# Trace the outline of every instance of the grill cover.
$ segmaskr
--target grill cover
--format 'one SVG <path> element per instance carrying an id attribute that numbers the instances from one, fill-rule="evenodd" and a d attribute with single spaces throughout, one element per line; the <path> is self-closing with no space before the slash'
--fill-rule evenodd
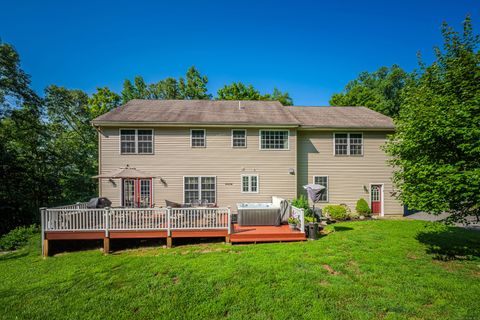
<path id="1" fill-rule="evenodd" d="M 111 206 L 111 202 L 108 198 L 104 197 L 97 197 L 95 198 L 91 198 L 87 205 L 87 208 L 91 209 L 100 208 L 110 207 Z"/>

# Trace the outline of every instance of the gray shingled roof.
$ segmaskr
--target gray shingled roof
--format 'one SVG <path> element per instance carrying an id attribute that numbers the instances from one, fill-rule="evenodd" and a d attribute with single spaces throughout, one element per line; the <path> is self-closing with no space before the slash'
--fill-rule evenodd
<path id="1" fill-rule="evenodd" d="M 131 100 L 126 104 L 94 119 L 93 124 L 98 125 L 135 122 L 144 123 L 181 124 L 227 124 L 266 125 L 290 125 L 306 127 L 331 128 L 395 129 L 392 119 L 388 117 L 364 107 L 301 107 L 293 106 L 285 107 L 277 101 L 251 101 L 185 100 Z"/>
<path id="2" fill-rule="evenodd" d="M 302 127 L 336 128 L 350 128 L 395 129 L 393 120 L 389 117 L 374 111 L 365 107 L 323 107 L 289 106 L 291 107 L 286 107 L 299 121 Z"/>
<path id="3" fill-rule="evenodd" d="M 239 106 L 239 101 L 193 100 L 132 100 L 120 107 L 94 119 L 93 123 L 118 122 L 130 122 L 202 124 L 242 124 L 283 125 L 299 125 L 298 121 L 282 104 L 277 101 L 241 101 Z"/>

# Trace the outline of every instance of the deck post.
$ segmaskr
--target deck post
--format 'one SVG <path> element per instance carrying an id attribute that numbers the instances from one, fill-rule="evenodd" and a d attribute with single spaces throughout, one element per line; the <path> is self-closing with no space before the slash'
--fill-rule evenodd
<path id="1" fill-rule="evenodd" d="M 167 208 L 167 237 L 171 237 L 171 208 L 169 205 Z M 167 242 L 168 244 L 168 241 Z"/>
<path id="2" fill-rule="evenodd" d="M 103 251 L 104 249 L 104 254 L 107 255 L 110 251 L 110 238 L 106 237 L 104 237 L 103 242 L 104 247 Z"/>
<path id="3" fill-rule="evenodd" d="M 46 219 L 45 215 L 46 209 L 45 207 L 41 207 L 40 209 L 41 219 L 41 233 L 42 251 L 42 256 L 46 257 L 45 252 L 45 227 Z M 47 251 L 48 253 L 48 249 L 47 247 Z"/>
<path id="4" fill-rule="evenodd" d="M 303 233 L 305 233 L 305 228 L 304 209 L 302 209 L 304 208 L 300 209 L 301 214 L 299 218 L 300 220 L 301 230 L 299 230 Z"/>
<path id="5" fill-rule="evenodd" d="M 104 210 L 105 226 L 105 237 L 108 238 L 109 236 L 109 229 L 110 207 L 106 207 Z"/>
<path id="6" fill-rule="evenodd" d="M 48 239 L 44 239 L 42 242 L 43 252 L 43 258 L 48 257 L 49 253 L 49 241 Z"/>
<path id="7" fill-rule="evenodd" d="M 228 211 L 228 235 L 232 234 L 231 233 L 231 207 L 229 206 L 227 207 Z M 230 241 L 225 241 L 228 242 Z"/>
<path id="8" fill-rule="evenodd" d="M 167 248 L 172 248 L 172 238 L 171 236 L 167 236 L 166 240 L 166 244 Z"/>

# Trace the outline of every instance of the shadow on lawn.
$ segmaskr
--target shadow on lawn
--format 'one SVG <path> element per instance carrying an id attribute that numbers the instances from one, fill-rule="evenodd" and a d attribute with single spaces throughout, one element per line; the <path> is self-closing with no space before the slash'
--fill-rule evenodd
<path id="1" fill-rule="evenodd" d="M 419 232 L 416 237 L 418 241 L 428 246 L 426 252 L 430 254 L 434 255 L 434 259 L 446 261 L 451 260 L 471 260 L 480 258 L 480 232 L 473 231 L 455 227 L 450 227 L 442 225 L 438 225 L 432 228 L 428 228 L 424 231 Z"/>
<path id="2" fill-rule="evenodd" d="M 349 231 L 354 229 L 350 227 L 340 226 L 335 226 L 333 227 L 335 232 L 345 231 Z"/>

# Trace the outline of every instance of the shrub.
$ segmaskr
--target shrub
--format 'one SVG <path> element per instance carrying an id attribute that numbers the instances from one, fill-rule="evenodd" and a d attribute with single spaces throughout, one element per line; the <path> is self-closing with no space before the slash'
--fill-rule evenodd
<path id="1" fill-rule="evenodd" d="M 356 206 L 356 212 L 361 215 L 368 216 L 371 214 L 371 211 L 367 202 L 364 198 L 361 198 L 357 201 Z"/>
<path id="2" fill-rule="evenodd" d="M 326 215 L 335 220 L 343 221 L 348 219 L 350 217 L 349 216 L 345 207 L 346 206 L 338 205 L 329 205 L 324 207 L 324 211 Z"/>
<path id="3" fill-rule="evenodd" d="M 0 250 L 13 250 L 18 249 L 25 245 L 28 241 L 31 236 L 39 232 L 39 228 L 35 224 L 27 227 L 24 226 L 15 228 L 0 238 Z"/>
<path id="4" fill-rule="evenodd" d="M 300 195 L 300 197 L 296 198 L 295 198 L 291 201 L 291 205 L 298 208 L 304 209 L 305 218 L 306 217 L 313 217 L 313 211 L 310 209 L 308 200 L 304 195 Z"/>
<path id="5" fill-rule="evenodd" d="M 299 224 L 299 220 L 298 219 L 293 217 L 289 217 L 288 219 L 288 223 L 291 224 Z"/>

